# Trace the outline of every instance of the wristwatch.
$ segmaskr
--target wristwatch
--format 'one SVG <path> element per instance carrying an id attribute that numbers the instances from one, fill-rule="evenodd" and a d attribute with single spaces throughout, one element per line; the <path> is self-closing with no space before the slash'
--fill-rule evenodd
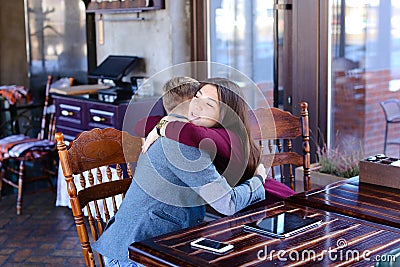
<path id="1" fill-rule="evenodd" d="M 156 126 L 156 130 L 158 135 L 161 136 L 161 128 L 167 124 L 168 122 L 167 120 L 163 119 L 159 121 Z"/>

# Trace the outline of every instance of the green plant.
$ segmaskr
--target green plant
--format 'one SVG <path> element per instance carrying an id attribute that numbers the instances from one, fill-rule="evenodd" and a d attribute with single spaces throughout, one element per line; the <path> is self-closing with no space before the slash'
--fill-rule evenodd
<path id="1" fill-rule="evenodd" d="M 318 171 L 324 173 L 332 174 L 338 176 L 346 178 L 357 176 L 359 173 L 359 162 L 364 156 L 362 150 L 353 150 L 347 151 L 339 147 L 333 148 L 329 148 L 325 145 L 322 147 L 317 147 L 317 160 L 320 165 Z"/>

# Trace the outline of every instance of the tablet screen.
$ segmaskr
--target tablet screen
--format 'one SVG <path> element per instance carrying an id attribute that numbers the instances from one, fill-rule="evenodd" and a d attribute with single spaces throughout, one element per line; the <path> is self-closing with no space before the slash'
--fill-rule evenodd
<path id="1" fill-rule="evenodd" d="M 295 214 L 287 213 L 282 213 L 275 216 L 263 219 L 259 221 L 245 225 L 245 229 L 254 231 L 265 234 L 270 235 L 277 237 L 288 237 L 300 232 L 304 231 L 312 227 L 315 227 L 321 224 L 321 220 L 313 218 L 301 217 Z"/>

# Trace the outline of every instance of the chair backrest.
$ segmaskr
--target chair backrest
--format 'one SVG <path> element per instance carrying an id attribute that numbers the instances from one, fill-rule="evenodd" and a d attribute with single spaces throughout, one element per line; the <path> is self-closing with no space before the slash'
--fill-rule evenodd
<path id="1" fill-rule="evenodd" d="M 56 133 L 57 146 L 61 165 L 66 182 L 72 210 L 86 265 L 91 266 L 95 266 L 95 261 L 89 238 L 89 233 L 91 233 L 91 240 L 96 241 L 103 232 L 105 224 L 110 220 L 110 213 L 116 214 L 118 207 L 118 200 L 122 201 L 124 194 L 130 186 L 132 179 L 133 172 L 130 162 L 136 162 L 140 154 L 142 145 L 141 138 L 132 136 L 125 132 L 111 128 L 101 129 L 96 128 L 89 131 L 84 131 L 70 143 L 68 150 L 64 142 L 64 137 L 62 133 Z M 103 260 L 102 255 L 98 255 L 100 265 L 103 266 Z M 87 212 L 88 220 L 85 225 L 84 216 L 84 212 Z M 75 184 L 74 175 L 79 180 L 79 184 Z M 126 162 L 126 173 L 122 167 Z M 110 169 L 110 165 L 114 165 L 116 170 Z M 122 176 L 127 173 L 125 178 Z"/>
<path id="2" fill-rule="evenodd" d="M 397 99 L 387 99 L 389 100 L 382 101 L 380 104 L 385 114 L 386 120 L 387 122 L 391 122 L 394 119 L 400 120 L 400 101 Z"/>
<path id="3" fill-rule="evenodd" d="M 251 116 L 251 126 L 252 138 L 260 143 L 263 152 L 261 162 L 265 165 L 271 167 L 270 175 L 275 178 L 278 176 L 278 170 L 281 177 L 281 182 L 286 182 L 286 177 L 288 176 L 291 188 L 295 190 L 294 181 L 294 166 L 303 166 L 304 170 L 303 182 L 304 190 L 309 190 L 311 186 L 310 181 L 310 155 L 309 132 L 308 103 L 302 101 L 301 106 L 301 116 L 295 116 L 288 112 L 275 108 L 261 108 L 254 110 Z M 302 137 L 302 155 L 292 151 L 293 139 Z"/>
<path id="4" fill-rule="evenodd" d="M 38 139 L 43 139 L 54 140 L 55 132 L 55 106 L 51 105 L 50 92 L 53 76 L 49 75 L 46 83 L 45 94 L 45 98 L 42 116 L 41 125 L 41 129 L 38 135 Z"/>

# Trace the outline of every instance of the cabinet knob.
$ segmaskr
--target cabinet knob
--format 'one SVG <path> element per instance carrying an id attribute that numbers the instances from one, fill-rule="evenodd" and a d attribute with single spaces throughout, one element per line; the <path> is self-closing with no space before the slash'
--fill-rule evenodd
<path id="1" fill-rule="evenodd" d="M 102 122 L 106 121 L 106 118 L 98 116 L 93 116 L 92 119 L 93 121 L 98 122 Z"/>
<path id="2" fill-rule="evenodd" d="M 64 116 L 73 116 L 74 114 L 74 112 L 67 110 L 61 110 L 61 115 Z"/>

